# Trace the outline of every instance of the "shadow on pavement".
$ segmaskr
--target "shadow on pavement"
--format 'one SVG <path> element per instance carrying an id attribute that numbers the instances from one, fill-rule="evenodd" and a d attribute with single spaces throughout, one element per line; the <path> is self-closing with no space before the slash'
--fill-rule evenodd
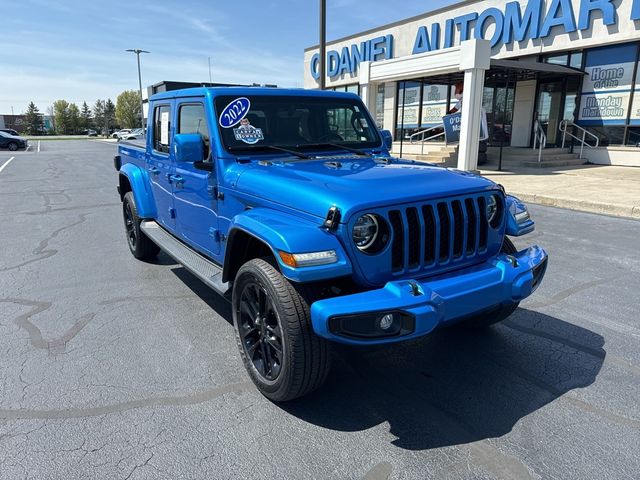
<path id="1" fill-rule="evenodd" d="M 171 269 L 172 273 L 176 275 L 191 291 L 199 297 L 213 310 L 233 327 L 233 322 L 231 306 L 230 302 L 215 292 L 182 266 Z"/>
<path id="2" fill-rule="evenodd" d="M 444 330 L 414 342 L 379 348 L 336 348 L 332 370 L 324 387 L 308 396 L 280 407 L 296 417 L 325 428 L 342 431 L 361 431 L 388 421 L 394 445 L 411 450 L 420 450 L 467 443 L 503 435 L 509 432 L 520 419 L 552 402 L 573 389 L 586 387 L 594 382 L 605 358 L 604 339 L 598 334 L 555 318 L 520 308 L 504 324 L 482 331 Z"/>
<path id="3" fill-rule="evenodd" d="M 396 446 L 411 450 L 421 450 L 468 443 L 505 435 L 522 418 L 542 408 L 573 389 L 587 387 L 595 381 L 606 355 L 603 337 L 589 330 L 541 313 L 521 308 L 499 325 L 484 330 L 445 329 L 418 340 L 382 347 L 357 348 L 334 345 L 333 367 L 324 386 L 306 397 L 278 406 L 291 415 L 324 428 L 341 431 L 362 431 L 387 422 Z M 230 303 L 210 289 L 185 269 L 180 267 L 171 270 L 176 276 L 219 315 L 233 326 Z"/>

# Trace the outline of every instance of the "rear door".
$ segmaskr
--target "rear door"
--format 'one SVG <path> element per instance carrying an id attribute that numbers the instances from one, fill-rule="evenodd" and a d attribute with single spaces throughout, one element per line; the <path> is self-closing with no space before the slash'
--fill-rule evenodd
<path id="1" fill-rule="evenodd" d="M 155 102 L 153 110 L 153 125 L 150 141 L 150 152 L 147 157 L 147 168 L 157 209 L 157 221 L 165 228 L 175 233 L 176 227 L 176 218 L 171 180 L 175 168 L 170 153 L 171 149 L 172 127 L 171 117 L 173 100 Z"/>
<path id="2" fill-rule="evenodd" d="M 173 186 L 178 231 L 182 239 L 201 252 L 215 259 L 220 251 L 220 241 L 218 231 L 217 201 L 215 195 L 217 184 L 216 168 L 211 171 L 196 169 L 192 163 L 186 163 L 176 162 Z M 210 126 L 207 120 L 204 98 L 186 98 L 177 100 L 175 134 L 200 134 L 204 145 L 204 161 L 212 162 Z"/>

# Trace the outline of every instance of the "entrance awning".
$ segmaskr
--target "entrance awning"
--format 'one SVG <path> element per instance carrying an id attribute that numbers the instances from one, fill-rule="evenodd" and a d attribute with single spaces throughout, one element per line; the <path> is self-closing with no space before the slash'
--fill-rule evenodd
<path id="1" fill-rule="evenodd" d="M 499 72 L 504 72 L 511 78 L 515 77 L 518 81 L 539 78 L 555 77 L 564 76 L 578 76 L 585 75 L 584 71 L 578 69 L 550 63 L 545 63 L 533 61 L 525 61 L 498 59 L 491 59 L 491 69 L 486 73 Z"/>
<path id="2" fill-rule="evenodd" d="M 491 59 L 490 64 L 490 69 L 486 71 L 485 80 L 485 85 L 490 86 L 497 83 L 502 84 L 507 80 L 510 82 L 539 79 L 540 80 L 570 76 L 581 76 L 586 75 L 584 71 L 577 69 L 555 64 L 532 61 L 525 61 L 498 59 Z M 458 81 L 462 81 L 464 77 L 463 71 L 442 75 L 428 76 L 415 78 L 415 80 L 421 80 L 430 84 L 453 84 Z"/>

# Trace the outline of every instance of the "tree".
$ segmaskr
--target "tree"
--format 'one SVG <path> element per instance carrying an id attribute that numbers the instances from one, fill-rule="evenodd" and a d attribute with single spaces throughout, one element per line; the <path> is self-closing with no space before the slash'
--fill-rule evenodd
<path id="1" fill-rule="evenodd" d="M 53 110 L 55 121 L 55 130 L 57 134 L 67 134 L 70 129 L 70 122 L 69 103 L 65 100 L 58 100 L 53 103 Z"/>
<path id="2" fill-rule="evenodd" d="M 27 133 L 31 135 L 36 135 L 41 134 L 44 128 L 43 115 L 39 111 L 36 105 L 32 102 L 30 102 L 27 109 L 26 114 L 26 125 Z"/>
<path id="3" fill-rule="evenodd" d="M 81 129 L 87 129 L 91 128 L 92 124 L 92 115 L 91 110 L 85 101 L 81 107 L 80 118 L 80 125 Z"/>
<path id="4" fill-rule="evenodd" d="M 109 98 L 105 101 L 100 99 L 96 101 L 93 109 L 94 113 L 95 125 L 99 132 L 104 130 L 104 135 L 108 136 L 110 128 L 114 126 L 115 122 L 115 106 Z"/>
<path id="5" fill-rule="evenodd" d="M 116 108 L 113 102 L 108 98 L 105 103 L 104 112 L 105 118 L 106 136 L 110 135 L 109 134 L 109 129 L 115 125 L 116 115 Z"/>
<path id="6" fill-rule="evenodd" d="M 68 133 L 77 134 L 80 128 L 80 111 L 76 104 L 72 103 L 68 107 L 69 119 L 69 129 Z"/>
<path id="7" fill-rule="evenodd" d="M 121 127 L 130 129 L 138 127 L 140 124 L 141 110 L 141 101 L 139 92 L 132 90 L 123 91 L 117 98 L 116 107 L 116 117 Z"/>
<path id="8" fill-rule="evenodd" d="M 105 118 L 104 114 L 105 106 L 105 101 L 98 99 L 95 103 L 93 108 L 94 124 L 99 133 L 103 129 L 105 125 Z"/>

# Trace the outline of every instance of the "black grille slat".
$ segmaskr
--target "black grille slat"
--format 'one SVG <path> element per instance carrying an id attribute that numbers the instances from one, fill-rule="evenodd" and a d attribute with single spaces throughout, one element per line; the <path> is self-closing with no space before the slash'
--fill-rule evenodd
<path id="1" fill-rule="evenodd" d="M 420 265 L 421 234 L 420 223 L 416 207 L 410 207 L 406 209 L 406 214 L 408 230 L 408 264 L 409 268 L 414 268 Z"/>
<path id="2" fill-rule="evenodd" d="M 438 258 L 440 262 L 446 262 L 449 258 L 450 241 L 451 231 L 451 224 L 449 216 L 449 210 L 447 204 L 443 202 L 437 204 L 438 217 L 440 225 L 440 245 Z"/>
<path id="3" fill-rule="evenodd" d="M 393 233 L 392 242 L 392 271 L 395 272 L 403 270 L 404 266 L 404 228 L 400 211 L 396 210 L 391 210 L 389 213 L 389 219 Z"/>
<path id="4" fill-rule="evenodd" d="M 425 227 L 425 242 L 424 246 L 425 250 L 424 257 L 424 263 L 427 265 L 431 264 L 435 261 L 436 243 L 436 227 L 433 209 L 432 205 L 425 205 L 422 207 L 422 211 Z"/>
<path id="5" fill-rule="evenodd" d="M 451 203 L 451 207 L 453 214 L 453 223 L 454 227 L 453 244 L 453 258 L 458 258 L 462 256 L 464 239 L 465 225 L 464 216 L 462 210 L 461 202 L 459 200 L 455 200 Z"/>
<path id="6" fill-rule="evenodd" d="M 476 247 L 477 239 L 477 229 L 478 225 L 477 218 L 477 210 L 474 205 L 473 199 L 468 198 L 464 201 L 467 218 L 467 226 L 468 224 L 467 234 L 466 255 L 469 256 L 475 253 L 477 246 Z"/>
<path id="7" fill-rule="evenodd" d="M 488 228 L 488 222 L 486 216 L 486 201 L 484 197 L 477 197 L 480 223 L 479 242 L 478 250 L 481 251 L 486 250 L 487 246 Z"/>
<path id="8" fill-rule="evenodd" d="M 397 207 L 387 212 L 392 235 L 391 246 L 391 265 L 393 273 L 398 274 L 428 268 L 436 268 L 452 263 L 459 264 L 466 263 L 487 252 L 491 229 L 486 218 L 486 195 L 481 194 L 471 196 L 430 202 L 414 206 Z"/>

